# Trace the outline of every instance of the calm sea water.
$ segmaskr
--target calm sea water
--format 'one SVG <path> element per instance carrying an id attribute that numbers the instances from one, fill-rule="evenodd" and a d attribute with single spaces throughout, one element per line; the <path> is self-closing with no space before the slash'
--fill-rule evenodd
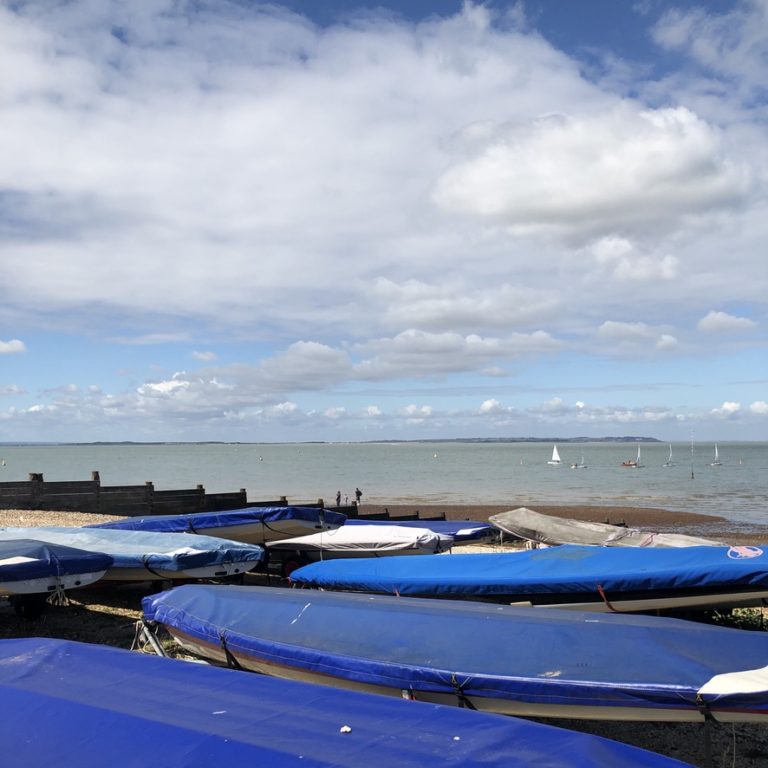
<path id="1" fill-rule="evenodd" d="M 210 493 L 246 489 L 250 500 L 266 500 L 286 496 L 291 503 L 323 499 L 332 504 L 338 489 L 351 500 L 358 485 L 364 493 L 363 500 L 373 503 L 556 504 L 634 505 L 713 514 L 744 524 L 768 524 L 768 443 L 719 443 L 721 466 L 712 467 L 714 445 L 673 444 L 674 467 L 664 467 L 669 451 L 668 444 L 641 444 L 643 469 L 623 469 L 620 462 L 635 457 L 636 445 L 606 443 L 560 444 L 561 467 L 547 465 L 553 445 L 541 443 L 405 443 L 397 444 L 209 444 L 0 446 L 0 481 L 27 480 L 29 472 L 42 472 L 46 480 L 86 480 L 98 469 L 103 485 L 154 483 L 157 490 L 185 488 L 202 484 Z M 583 459 L 587 469 L 570 469 L 570 464 Z"/>

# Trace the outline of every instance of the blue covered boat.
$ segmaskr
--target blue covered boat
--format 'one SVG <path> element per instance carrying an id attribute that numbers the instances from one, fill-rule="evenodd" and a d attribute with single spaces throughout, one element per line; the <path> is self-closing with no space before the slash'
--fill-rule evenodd
<path id="1" fill-rule="evenodd" d="M 230 540 L 258 544 L 311 534 L 319 531 L 336 529 L 345 523 L 347 517 L 341 513 L 314 507 L 278 506 L 274 507 L 251 507 L 228 511 L 142 517 L 92 525 L 88 528 L 146 531 L 166 533 L 194 533 L 225 538 Z"/>
<path id="2" fill-rule="evenodd" d="M 242 668 L 289 678 L 507 714 L 613 720 L 703 721 L 707 714 L 720 721 L 768 721 L 768 633 L 743 631 L 655 616 L 605 615 L 573 611 L 536 611 L 526 608 L 461 601 L 426 600 L 344 593 L 250 587 L 187 585 L 143 599 L 145 620 L 165 627 L 184 648 L 204 657 L 224 662 L 234 659 Z"/>
<path id="3" fill-rule="evenodd" d="M 137 768 L 161 764 L 165 768 L 196 768 L 206 766 L 268 766 L 272 768 L 360 768 L 452 766 L 495 768 L 616 768 L 682 768 L 685 763 L 605 739 L 514 719 L 291 682 L 94 645 L 36 638 L 0 641 L 0 699 L 4 703 L 0 729 L 4 768 L 57 765 L 99 768 L 110 765 Z"/>
<path id="4" fill-rule="evenodd" d="M 429 520 L 408 520 L 400 521 L 395 518 L 380 520 L 357 519 L 351 518 L 346 521 L 345 526 L 369 525 L 388 526 L 394 525 L 409 528 L 418 528 L 430 530 L 437 534 L 449 536 L 453 539 L 453 546 L 459 546 L 466 544 L 476 544 L 494 540 L 498 535 L 498 531 L 491 523 L 477 521 Z"/>
<path id="5" fill-rule="evenodd" d="M 137 531 L 103 530 L 72 527 L 40 527 L 36 528 L 0 528 L 0 542 L 22 538 L 32 538 L 49 543 L 107 555 L 112 559 L 112 564 L 103 576 L 104 580 L 148 580 L 225 577 L 247 572 L 257 566 L 265 556 L 263 547 L 204 536 Z"/>
<path id="6" fill-rule="evenodd" d="M 762 548 L 753 546 L 662 548 L 614 548 L 564 545 L 546 549 L 496 554 L 456 554 L 425 558 L 390 558 L 378 560 L 343 560 L 313 563 L 293 571 L 291 581 L 301 585 L 331 589 L 427 597 L 441 597 L 579 608 L 598 611 L 655 610 L 694 607 L 761 605 L 768 597 L 768 556 Z"/>
<path id="7" fill-rule="evenodd" d="M 88 585 L 101 579 L 114 561 L 109 555 L 99 552 L 93 552 L 27 538 L 0 541 L 0 596 L 46 594 Z"/>

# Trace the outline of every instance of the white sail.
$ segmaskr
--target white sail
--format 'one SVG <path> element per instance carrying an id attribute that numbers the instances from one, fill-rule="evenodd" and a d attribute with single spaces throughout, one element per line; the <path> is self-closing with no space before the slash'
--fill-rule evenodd
<path id="1" fill-rule="evenodd" d="M 669 447 L 669 455 L 667 460 L 663 466 L 668 467 L 674 466 L 674 464 L 672 456 L 672 446 L 670 442 Z"/>
<path id="2" fill-rule="evenodd" d="M 561 461 L 558 450 L 557 445 L 553 446 L 552 458 L 548 462 L 548 464 L 557 465 L 561 464 Z"/>
<path id="3" fill-rule="evenodd" d="M 711 466 L 721 466 L 722 463 L 719 459 L 719 455 L 718 448 L 717 444 L 715 444 L 714 449 L 714 458 L 712 464 L 711 462 Z"/>

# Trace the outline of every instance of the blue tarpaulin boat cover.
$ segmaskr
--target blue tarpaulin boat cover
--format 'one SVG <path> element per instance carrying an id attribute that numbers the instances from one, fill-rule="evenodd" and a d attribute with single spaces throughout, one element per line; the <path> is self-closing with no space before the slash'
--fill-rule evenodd
<path id="1" fill-rule="evenodd" d="M 705 704 L 714 713 L 735 712 L 768 715 L 768 632 L 749 632 L 663 617 L 545 610 L 481 603 L 272 588 L 188 585 L 143 599 L 144 617 L 218 649 L 224 641 L 229 651 L 274 664 L 400 690 L 456 693 L 458 685 L 463 696 L 493 698 L 544 705 L 603 708 L 601 716 L 611 718 L 610 707 L 647 710 L 647 720 L 658 719 L 652 710 L 688 711 L 691 719 L 698 719 Z M 759 673 L 713 688 L 713 677 L 757 669 Z M 700 690 L 709 683 L 712 692 L 700 697 Z"/>
<path id="2" fill-rule="evenodd" d="M 0 582 L 13 582 L 44 578 L 55 576 L 95 573 L 107 570 L 112 564 L 113 560 L 109 555 L 99 552 L 91 552 L 28 538 L 21 538 L 13 540 L 0 541 Z"/>
<path id="3" fill-rule="evenodd" d="M 700 588 L 744 588 L 768 586 L 768 555 L 761 547 L 693 547 L 658 549 L 636 548 L 610 548 L 565 545 L 557 547 L 515 553 L 452 555 L 412 559 L 397 557 L 378 560 L 323 561 L 294 570 L 290 579 L 296 583 L 318 587 L 406 595 L 484 597 L 499 595 L 595 595 L 598 585 L 606 594 L 654 590 L 678 590 Z"/>
<path id="4" fill-rule="evenodd" d="M 374 521 L 363 518 L 355 519 L 351 518 L 347 520 L 346 525 L 394 525 L 413 528 L 421 528 L 430 530 L 436 533 L 451 536 L 456 544 L 484 541 L 497 536 L 497 529 L 489 523 L 473 521 L 425 520 L 415 520 L 399 521 L 395 518 Z"/>
<path id="5" fill-rule="evenodd" d="M 97 524 L 87 527 L 103 529 L 138 530 L 169 533 L 176 532 L 199 533 L 211 528 L 222 528 L 259 523 L 267 525 L 287 520 L 302 520 L 334 527 L 341 526 L 347 519 L 344 514 L 314 507 L 286 506 L 276 507 L 252 507 L 227 511 L 141 517 Z"/>
<path id="6" fill-rule="evenodd" d="M 41 541 L 73 547 L 92 552 L 107 553 L 113 560 L 113 568 L 148 568 L 166 571 L 182 571 L 233 562 L 253 563 L 253 568 L 263 559 L 264 551 L 262 547 L 213 537 L 179 534 L 166 534 L 153 532 L 91 529 L 72 527 L 41 527 L 37 528 L 0 528 L 0 541 L 21 538 L 36 538 Z"/>
<path id="7" fill-rule="evenodd" d="M 582 768 L 648 767 L 680 768 L 684 763 L 608 740 L 506 717 L 274 679 L 111 648 L 57 640 L 34 638 L 0 641 L 0 733 L 4 768 L 57 765 L 96 768 L 112 765 L 122 768 L 210 768 L 214 766 L 267 766 L 271 768 L 320 766 L 377 768 L 439 766 Z"/>

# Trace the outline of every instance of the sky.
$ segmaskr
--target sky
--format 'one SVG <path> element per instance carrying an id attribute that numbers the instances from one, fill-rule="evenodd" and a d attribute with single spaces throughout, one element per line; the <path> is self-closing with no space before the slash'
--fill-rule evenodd
<path id="1" fill-rule="evenodd" d="M 519 2 L 252 0 L 0 0 L 0 441 L 345 441 L 479 437 L 649 436 L 670 440 L 768 440 L 768 0 L 690 1 L 538 0 Z"/>

